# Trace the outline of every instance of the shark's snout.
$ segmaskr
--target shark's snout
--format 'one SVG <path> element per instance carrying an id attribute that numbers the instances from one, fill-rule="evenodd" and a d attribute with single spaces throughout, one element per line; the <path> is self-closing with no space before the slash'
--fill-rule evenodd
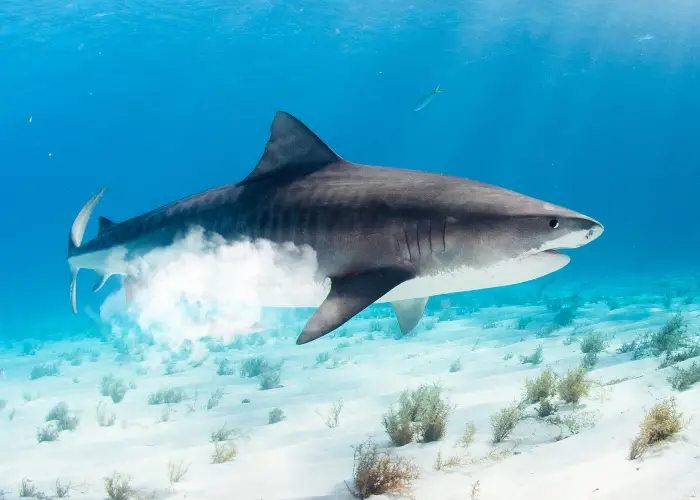
<path id="1" fill-rule="evenodd" d="M 589 244 L 603 234 L 604 226 L 594 219 L 584 216 L 579 219 L 580 226 L 583 231 L 579 230 L 572 233 L 572 240 L 579 240 L 577 241 L 572 241 L 571 248 L 577 248 Z"/>
<path id="2" fill-rule="evenodd" d="M 604 231 L 603 225 L 593 219 L 593 226 L 589 230 L 586 235 L 586 243 L 590 242 L 601 236 Z"/>
<path id="3" fill-rule="evenodd" d="M 538 249 L 538 251 L 547 250 L 575 249 L 588 244 L 599 237 L 604 231 L 602 224 L 592 218 L 579 214 L 571 216 L 551 219 L 549 224 L 551 239 L 548 238 L 543 246 Z"/>

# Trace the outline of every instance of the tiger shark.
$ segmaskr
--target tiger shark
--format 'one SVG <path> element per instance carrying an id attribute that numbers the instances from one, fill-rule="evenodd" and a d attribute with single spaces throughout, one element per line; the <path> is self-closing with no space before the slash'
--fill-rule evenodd
<path id="1" fill-rule="evenodd" d="M 373 303 L 392 303 L 402 332 L 414 330 L 423 315 L 429 296 L 509 285 L 536 279 L 567 266 L 571 258 L 558 250 L 578 248 L 591 242 L 604 233 L 601 223 L 580 213 L 496 186 L 454 176 L 397 168 L 361 165 L 343 159 L 297 118 L 278 110 L 271 125 L 270 138 L 255 169 L 240 182 L 211 189 L 118 223 L 100 216 L 97 237 L 83 244 L 85 228 L 105 189 L 100 190 L 82 207 L 71 228 L 67 261 L 71 270 L 70 294 L 73 311 L 77 314 L 76 282 L 79 269 L 89 268 L 100 275 L 94 290 L 99 290 L 111 275 L 122 275 L 128 304 L 136 288 L 146 286 L 145 278 L 131 275 L 127 263 L 144 257 L 148 252 L 171 245 L 195 227 L 228 240 L 262 241 L 312 248 L 316 254 L 318 269 L 317 293 L 304 300 L 289 297 L 268 307 L 317 307 L 295 342 L 302 345 L 332 332 Z"/>

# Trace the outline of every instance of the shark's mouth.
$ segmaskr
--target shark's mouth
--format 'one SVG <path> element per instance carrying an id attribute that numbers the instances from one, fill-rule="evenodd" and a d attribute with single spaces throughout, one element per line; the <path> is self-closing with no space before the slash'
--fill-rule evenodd
<path id="1" fill-rule="evenodd" d="M 575 249 L 586 245 L 597 239 L 602 234 L 604 230 L 603 226 L 598 224 L 588 229 L 572 232 L 549 242 L 552 247 L 542 251 L 557 251 Z"/>

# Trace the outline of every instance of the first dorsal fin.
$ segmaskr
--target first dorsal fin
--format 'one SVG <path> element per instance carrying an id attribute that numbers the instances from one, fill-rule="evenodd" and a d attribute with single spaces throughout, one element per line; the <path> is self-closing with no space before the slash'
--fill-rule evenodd
<path id="1" fill-rule="evenodd" d="M 340 157 L 333 151 L 303 123 L 291 115 L 282 111 L 277 111 L 271 127 L 270 138 L 265 148 L 263 155 L 255 169 L 237 185 L 241 185 L 277 174 L 298 172 L 298 175 L 304 175 L 322 168 L 329 164 L 340 161 Z"/>
<path id="2" fill-rule="evenodd" d="M 109 229 L 110 228 L 116 224 L 112 221 L 105 217 L 101 216 L 98 219 L 98 235 L 104 231 Z"/>

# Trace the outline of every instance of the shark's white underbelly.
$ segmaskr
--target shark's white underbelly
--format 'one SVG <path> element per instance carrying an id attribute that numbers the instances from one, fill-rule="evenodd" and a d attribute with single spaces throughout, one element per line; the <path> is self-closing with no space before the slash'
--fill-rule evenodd
<path id="1" fill-rule="evenodd" d="M 420 277 L 404 282 L 380 298 L 374 303 L 385 303 L 403 300 L 470 291 L 517 284 L 536 279 L 561 269 L 569 263 L 571 257 L 558 252 L 541 252 L 536 254 L 499 263 L 479 269 L 470 268 L 466 266 L 431 276 Z M 260 297 L 266 307 L 318 307 L 326 297 L 330 288 L 330 283 L 327 279 L 322 284 L 300 287 L 299 293 L 291 294 L 286 291 L 269 290 Z"/>
<path id="2" fill-rule="evenodd" d="M 444 273 L 433 276 L 415 278 L 400 285 L 379 299 L 376 303 L 390 302 L 407 299 L 470 291 L 516 284 L 532 280 L 551 273 L 560 269 L 569 263 L 570 259 L 567 255 L 560 253 L 542 252 L 521 259 L 506 261 L 480 269 L 464 267 L 450 273 Z"/>

